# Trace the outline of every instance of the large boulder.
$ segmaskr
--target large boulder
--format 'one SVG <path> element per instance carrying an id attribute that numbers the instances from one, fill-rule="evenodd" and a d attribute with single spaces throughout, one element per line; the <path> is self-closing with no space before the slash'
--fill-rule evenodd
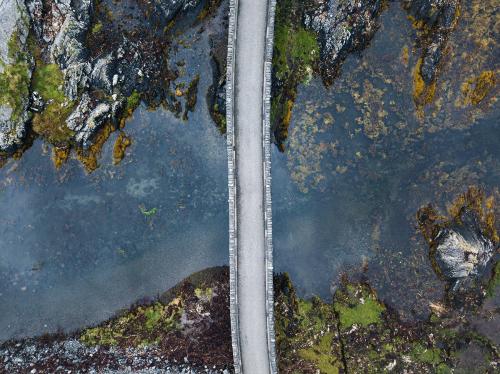
<path id="1" fill-rule="evenodd" d="M 435 244 L 435 249 L 432 254 L 442 275 L 448 279 L 453 280 L 458 280 L 469 277 L 480 275 L 492 257 L 494 252 L 494 244 L 482 231 L 477 215 L 471 210 L 464 208 L 460 214 L 460 219 L 454 222 L 451 227 L 446 227 L 441 229 L 434 240 Z"/>
<path id="2" fill-rule="evenodd" d="M 30 25 L 27 9 L 23 1 L 19 0 L 1 0 L 0 5 L 0 152 L 11 152 L 21 145 L 26 133 L 26 127 L 30 117 L 28 110 L 30 103 L 30 96 L 29 89 L 33 64 L 32 59 L 27 50 L 27 42 Z"/>

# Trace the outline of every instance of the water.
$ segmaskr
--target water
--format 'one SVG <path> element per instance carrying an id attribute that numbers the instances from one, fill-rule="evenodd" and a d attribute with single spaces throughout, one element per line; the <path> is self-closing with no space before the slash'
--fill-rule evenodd
<path id="1" fill-rule="evenodd" d="M 117 167 L 112 164 L 112 147 L 118 133 L 113 134 L 105 146 L 99 168 L 89 176 L 73 158 L 59 170 L 54 169 L 49 150 L 40 139 L 17 161 L 11 160 L 0 172 L 0 306 L 0 340 L 55 331 L 78 329 L 103 320 L 142 297 L 155 297 L 195 271 L 227 263 L 227 183 L 225 141 L 211 120 L 206 106 L 205 95 L 212 78 L 207 33 L 199 34 L 193 29 L 179 37 L 189 42 L 180 47 L 171 55 L 172 63 L 185 59 L 187 69 L 180 80 L 188 82 L 199 72 L 198 103 L 194 112 L 189 114 L 189 120 L 184 122 L 162 108 L 152 111 L 141 106 L 126 124 L 125 133 L 133 139 L 125 158 Z M 142 211 L 157 212 L 148 216 Z"/>
<path id="2" fill-rule="evenodd" d="M 497 197 L 500 178 L 500 126 L 498 105 L 483 103 L 480 108 L 462 108 L 455 104 L 455 98 L 461 94 L 460 85 L 466 76 L 460 68 L 467 64 L 460 50 L 453 52 L 454 63 L 452 67 L 444 68 L 436 92 L 435 103 L 428 106 L 422 115 L 415 106 L 412 95 L 413 85 L 412 71 L 420 52 L 414 45 L 416 34 L 399 3 L 391 3 L 381 18 L 381 27 L 367 49 L 359 54 L 351 55 L 343 65 L 341 74 L 332 86 L 326 89 L 318 78 L 299 87 L 285 152 L 281 153 L 275 149 L 273 155 L 273 221 L 276 270 L 289 272 L 301 296 L 319 295 L 329 300 L 342 272 L 353 276 L 362 272 L 386 302 L 413 317 L 424 317 L 428 315 L 425 308 L 429 300 L 437 300 L 443 295 L 444 285 L 433 272 L 428 257 L 428 248 L 416 226 L 415 214 L 421 206 L 432 203 L 443 209 L 470 185 L 478 185 Z M 474 25 L 465 18 L 449 41 L 450 49 L 456 48 Z M 473 67 L 474 75 L 491 66 L 491 61 L 486 58 Z M 405 63 L 402 57 L 405 47 L 409 49 L 409 61 Z M 465 49 L 472 55 L 474 50 Z"/>

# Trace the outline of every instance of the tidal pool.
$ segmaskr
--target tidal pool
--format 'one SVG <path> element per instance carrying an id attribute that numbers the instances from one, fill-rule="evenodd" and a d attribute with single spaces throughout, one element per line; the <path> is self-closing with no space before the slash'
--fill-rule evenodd
<path id="1" fill-rule="evenodd" d="M 492 195 L 498 200 L 498 188 L 500 180 L 500 114 L 494 91 L 478 106 L 464 104 L 464 82 L 494 67 L 496 60 L 490 48 L 483 49 L 475 42 L 477 25 L 473 22 L 488 23 L 470 15 L 476 11 L 472 1 L 463 6 L 463 18 L 450 37 L 448 58 L 439 76 L 433 101 L 422 108 L 414 103 L 414 70 L 420 56 L 416 31 L 399 3 L 390 3 L 380 17 L 380 27 L 368 47 L 360 53 L 350 55 L 342 65 L 340 74 L 331 87 L 325 87 L 318 77 L 299 86 L 284 152 L 275 149 L 273 155 L 273 221 L 276 270 L 289 272 L 301 296 L 319 295 L 329 301 L 342 273 L 355 277 L 361 273 L 374 287 L 385 302 L 399 310 L 408 318 L 427 317 L 429 300 L 440 300 L 445 286 L 434 273 L 428 255 L 429 247 L 417 229 L 416 214 L 419 208 L 431 203 L 445 212 L 448 205 L 471 185 L 480 186 L 488 196 Z"/>
<path id="2" fill-rule="evenodd" d="M 11 160 L 0 171 L 0 317 L 0 340 L 23 336 L 32 336 L 61 329 L 66 331 L 81 328 L 102 321 L 141 298 L 153 298 L 195 271 L 227 263 L 227 184 L 225 140 L 213 123 L 208 112 L 205 97 L 212 78 L 209 54 L 208 34 L 193 29 L 180 37 L 181 41 L 172 56 L 172 63 L 183 60 L 186 64 L 181 79 L 189 82 L 199 73 L 198 103 L 186 122 L 163 109 L 149 110 L 142 106 L 135 111 L 124 130 L 133 141 L 120 165 L 113 165 L 113 143 L 119 133 L 113 133 L 103 149 L 100 168 L 88 175 L 76 159 L 71 159 L 57 171 L 53 165 L 50 149 L 39 139 L 18 161 Z"/>

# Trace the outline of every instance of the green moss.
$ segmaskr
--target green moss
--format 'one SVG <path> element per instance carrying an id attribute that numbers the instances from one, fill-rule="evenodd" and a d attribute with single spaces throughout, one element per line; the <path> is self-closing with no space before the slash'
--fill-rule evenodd
<path id="1" fill-rule="evenodd" d="M 205 299 L 209 300 L 212 298 L 213 294 L 213 289 L 211 288 L 196 288 L 195 290 L 195 294 L 197 298 L 201 299 Z"/>
<path id="2" fill-rule="evenodd" d="M 139 347 L 158 343 L 164 335 L 180 328 L 180 317 L 183 310 L 177 299 L 167 305 L 157 302 L 148 306 L 140 306 L 135 309 L 100 326 L 85 330 L 80 336 L 80 341 L 87 346 L 104 345 L 111 346 L 118 345 Z"/>
<path id="3" fill-rule="evenodd" d="M 489 282 L 488 283 L 486 291 L 487 297 L 492 297 L 494 296 L 497 289 L 500 285 L 500 262 L 497 262 L 494 267 L 492 271 L 492 276 Z"/>
<path id="4" fill-rule="evenodd" d="M 8 42 L 8 56 L 14 63 L 8 64 L 0 60 L 0 65 L 4 69 L 0 76 L 0 105 L 5 105 L 12 108 L 12 119 L 17 120 L 23 113 L 25 109 L 25 103 L 29 96 L 30 81 L 28 57 L 27 53 L 22 50 L 19 32 L 15 30 L 12 34 Z"/>
<path id="5" fill-rule="evenodd" d="M 416 343 L 411 353 L 412 358 L 419 362 L 430 364 L 436 366 L 442 362 L 441 355 L 441 351 L 436 348 L 427 348 L 423 347 L 420 343 Z"/>
<path id="6" fill-rule="evenodd" d="M 33 120 L 33 128 L 35 132 L 43 137 L 49 142 L 57 146 L 64 146 L 71 142 L 74 132 L 66 126 L 66 120 L 73 110 L 76 103 L 67 99 L 63 91 L 64 81 L 63 75 L 58 65 L 54 64 L 45 64 L 41 59 L 37 58 L 36 65 L 33 75 L 33 90 L 38 92 L 47 104 L 44 110 L 40 113 L 35 114 Z"/>
<path id="7" fill-rule="evenodd" d="M 314 297 L 310 300 L 298 299 L 298 315 L 300 319 L 300 326 L 303 331 L 308 331 L 309 336 L 310 335 L 318 334 L 327 329 L 328 323 L 332 321 L 332 317 L 331 308 L 318 297 Z"/>
<path id="8" fill-rule="evenodd" d="M 158 303 L 156 304 L 155 304 L 151 307 L 144 310 L 144 315 L 146 319 L 145 323 L 145 327 L 148 331 L 152 331 L 154 328 L 158 326 L 158 324 L 164 315 L 165 313 L 165 309 L 163 305 Z"/>
<path id="9" fill-rule="evenodd" d="M 365 286 L 362 285 L 348 284 L 343 291 L 339 292 L 334 303 L 334 310 L 337 312 L 339 319 L 341 329 L 348 329 L 354 325 L 366 327 L 372 324 L 379 324 L 381 321 L 381 314 L 385 311 L 385 307 L 380 303 L 373 292 Z"/>
<path id="10" fill-rule="evenodd" d="M 301 27 L 295 28 L 287 24 L 278 24 L 275 30 L 275 40 L 274 49 L 275 57 L 273 62 L 277 78 L 281 80 L 289 78 L 294 74 L 299 74 L 298 81 L 302 81 L 305 77 L 308 68 L 316 61 L 319 56 L 319 47 L 316 34 Z"/>
<path id="11" fill-rule="evenodd" d="M 273 70 L 275 77 L 279 84 L 273 86 L 271 109 L 271 120 L 275 141 L 280 150 L 284 151 L 284 143 L 287 138 L 291 115 L 297 92 L 297 85 L 308 81 L 318 60 L 320 50 L 316 34 L 312 31 L 305 29 L 301 22 L 304 6 L 299 0 L 282 0 L 277 3 L 273 61 Z"/>
<path id="12" fill-rule="evenodd" d="M 101 22 L 97 22 L 92 26 L 91 31 L 92 34 L 96 34 L 102 31 L 103 25 Z"/>
<path id="13" fill-rule="evenodd" d="M 66 100 L 63 89 L 64 80 L 62 72 L 57 64 L 45 64 L 41 61 L 37 61 L 37 65 L 33 75 L 33 90 L 39 93 L 45 101 L 53 100 L 62 103 Z"/>
<path id="14" fill-rule="evenodd" d="M 332 341 L 334 337 L 332 333 L 328 333 L 321 337 L 318 343 L 309 348 L 299 350 L 299 356 L 305 360 L 309 361 L 314 363 L 320 372 L 324 374 L 335 374 L 339 373 L 340 369 L 342 368 L 342 364 L 339 358 L 332 354 Z"/>

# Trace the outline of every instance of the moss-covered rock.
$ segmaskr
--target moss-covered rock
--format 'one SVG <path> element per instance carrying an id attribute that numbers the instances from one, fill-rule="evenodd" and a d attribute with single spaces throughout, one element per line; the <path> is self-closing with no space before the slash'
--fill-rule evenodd
<path id="1" fill-rule="evenodd" d="M 27 132 L 27 125 L 31 115 L 28 111 L 30 101 L 30 91 L 31 73 L 33 65 L 31 56 L 28 49 L 28 36 L 30 27 L 27 9 L 23 1 L 15 0 L 8 0 L 0 2 L 0 121 L 0 152 L 11 153 L 21 146 Z"/>
<path id="2" fill-rule="evenodd" d="M 453 309 L 441 310 L 441 315 L 434 314 L 428 321 L 411 323 L 402 321 L 396 311 L 387 307 L 381 302 L 372 288 L 366 283 L 349 282 L 346 278 L 334 294 L 332 303 L 327 303 L 315 297 L 310 300 L 299 299 L 287 274 L 281 274 L 275 277 L 275 298 L 276 338 L 279 358 L 280 372 L 289 373 L 380 373 L 384 372 L 411 373 L 450 373 L 461 366 L 470 346 L 477 345 L 481 352 L 474 360 L 488 369 L 484 372 L 494 372 L 498 358 L 498 348 L 486 337 L 477 332 L 467 321 L 474 320 L 479 313 L 473 312 L 464 314 Z"/>

